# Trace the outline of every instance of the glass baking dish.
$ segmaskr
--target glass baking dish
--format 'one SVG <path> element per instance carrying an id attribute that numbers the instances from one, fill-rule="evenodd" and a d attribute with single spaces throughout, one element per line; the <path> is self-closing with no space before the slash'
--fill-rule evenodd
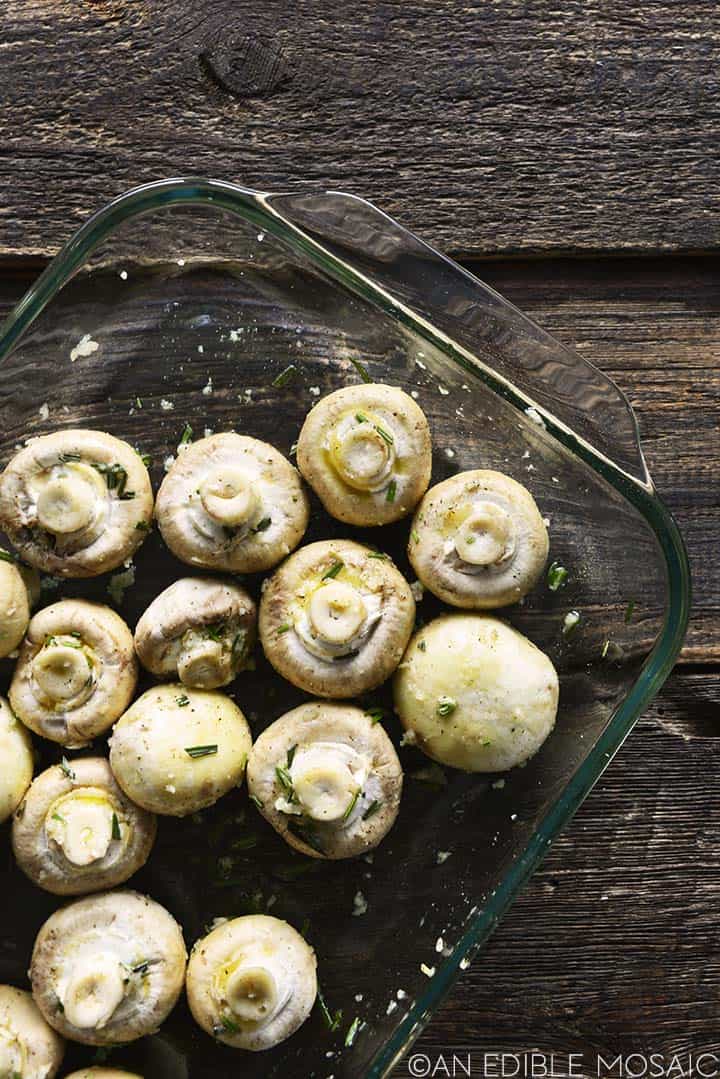
<path id="1" fill-rule="evenodd" d="M 189 178 L 148 184 L 115 199 L 81 228 L 15 308 L 0 332 L 0 459 L 4 465 L 18 442 L 59 427 L 93 426 L 125 438 L 152 457 L 156 487 L 187 423 L 196 433 L 232 428 L 266 439 L 290 455 L 304 416 L 319 396 L 368 375 L 411 391 L 428 416 L 434 436 L 434 482 L 466 468 L 491 467 L 510 473 L 531 489 L 550 525 L 551 557 L 568 568 L 567 584 L 553 593 L 543 581 L 523 603 L 501 613 L 551 655 L 562 677 L 558 727 L 534 760 L 502 777 L 460 774 L 436 767 L 411 747 L 399 748 L 407 779 L 398 823 L 373 858 L 325 864 L 291 853 L 238 790 L 205 813 L 185 820 L 163 819 L 151 862 L 130 883 L 165 904 L 183 925 L 189 946 L 213 918 L 266 909 L 301 928 L 317 950 L 320 982 L 335 1030 L 318 1007 L 298 1034 L 268 1054 L 241 1054 L 215 1044 L 194 1025 L 183 1001 L 158 1035 L 112 1052 L 111 1061 L 157 1079 L 226 1079 L 240 1066 L 247 1076 L 384 1076 L 413 1040 L 602 772 L 671 669 L 683 641 L 691 591 L 682 539 L 647 475 L 632 410 L 612 381 L 548 335 L 484 284 L 366 202 L 342 193 L 267 195 L 227 183 Z M 59 901 L 31 886 L 13 864 L 4 835 L 0 876 L 4 929 L 0 943 L 0 981 L 23 985 L 36 929 Z M 119 584 L 135 583 L 111 601 L 108 581 L 45 583 L 44 600 L 80 594 L 115 603 L 132 626 L 153 595 L 184 571 L 152 534 Z M 259 653 L 255 671 L 239 677 L 231 692 L 258 731 L 304 696 L 279 679 Z M 383 545 L 412 580 L 404 551 L 408 522 L 375 533 L 342 527 L 314 505 L 307 541 L 346 534 Z M 92 1061 L 95 1051 L 70 1046 L 68 1068 Z M 426 621 L 442 608 L 428 595 L 417 610 Z M 38 750 L 42 765 L 59 760 L 59 748 L 46 744 Z M 581 614 L 575 631 L 562 633 L 568 611 Z M 389 710 L 385 727 L 398 745 L 399 725 Z M 389 693 L 381 689 L 371 701 L 389 709 Z M 3 693 L 10 670 L 2 664 Z"/>

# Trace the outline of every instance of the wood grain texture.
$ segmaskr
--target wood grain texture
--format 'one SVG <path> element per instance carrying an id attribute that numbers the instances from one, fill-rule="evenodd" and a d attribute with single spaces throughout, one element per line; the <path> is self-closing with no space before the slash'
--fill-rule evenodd
<path id="1" fill-rule="evenodd" d="M 636 0 L 506 0 L 502 3 L 382 2 L 346 8 L 328 0 L 256 3 L 251 0 L 100 0 L 5 0 L 0 11 L 2 74 L 0 86 L 0 252 L 53 253 L 85 217 L 111 197 L 140 182 L 182 173 L 205 174 L 273 190 L 331 186 L 364 195 L 440 247 L 462 253 L 712 249 L 720 243 L 720 168 L 717 151 L 720 20 L 713 0 L 640 2 Z"/>

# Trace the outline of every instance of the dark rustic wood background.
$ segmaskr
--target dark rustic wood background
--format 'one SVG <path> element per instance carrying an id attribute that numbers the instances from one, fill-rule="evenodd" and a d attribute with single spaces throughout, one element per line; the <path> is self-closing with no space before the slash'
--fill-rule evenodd
<path id="1" fill-rule="evenodd" d="M 42 265 L 92 210 L 130 186 L 173 174 L 200 173 L 273 190 L 328 186 L 364 195 L 473 269 L 547 328 L 613 376 L 636 407 L 652 474 L 683 528 L 694 570 L 695 606 L 687 645 L 675 673 L 542 868 L 415 1047 L 433 1057 L 441 1050 L 656 1052 L 720 1051 L 720 872 L 720 631 L 720 584 L 718 580 L 720 416 L 720 14 L 715 0 L 586 0 L 459 3 L 418 1 L 354 4 L 228 0 L 4 0 L 0 7 L 0 303 L 3 315 Z"/>

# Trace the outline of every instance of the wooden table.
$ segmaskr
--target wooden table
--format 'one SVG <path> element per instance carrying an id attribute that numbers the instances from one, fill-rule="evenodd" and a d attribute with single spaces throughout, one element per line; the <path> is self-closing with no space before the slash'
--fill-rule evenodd
<path id="1" fill-rule="evenodd" d="M 128 186 L 175 173 L 208 174 L 275 190 L 311 185 L 346 189 L 370 198 L 429 240 L 462 260 L 547 328 L 613 376 L 636 407 L 652 474 L 683 528 L 694 569 L 695 611 L 682 660 L 664 690 L 495 935 L 415 1048 L 435 1061 L 441 1051 L 485 1050 L 595 1054 L 720 1052 L 720 958 L 718 953 L 720 817 L 720 617 L 718 476 L 720 367 L 720 156 L 718 152 L 720 21 L 714 1 L 524 0 L 472 3 L 372 2 L 347 12 L 335 2 L 261 3 L 234 0 L 5 0 L 0 17 L 0 240 L 2 313 L 89 212 Z"/>

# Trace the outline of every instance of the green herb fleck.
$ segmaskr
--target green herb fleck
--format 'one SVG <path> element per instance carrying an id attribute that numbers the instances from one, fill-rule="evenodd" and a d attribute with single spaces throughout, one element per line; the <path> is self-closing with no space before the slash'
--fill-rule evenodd
<path id="1" fill-rule="evenodd" d="M 635 607 L 635 601 L 631 599 L 628 603 L 625 611 L 624 620 L 625 624 L 629 624 L 633 616 L 634 611 Z"/>
<path id="2" fill-rule="evenodd" d="M 150 468 L 153 464 L 153 460 L 151 455 L 144 453 L 139 455 L 143 463 L 146 468 Z"/>
<path id="3" fill-rule="evenodd" d="M 288 830 L 313 850 L 322 855 L 326 855 L 321 843 L 317 834 L 309 822 L 296 818 L 291 818 L 288 822 Z"/>
<path id="4" fill-rule="evenodd" d="M 135 530 L 146 532 L 150 530 L 150 525 L 147 521 L 143 520 L 139 520 L 135 526 Z"/>
<path id="5" fill-rule="evenodd" d="M 441 696 L 438 701 L 436 711 L 437 715 L 441 717 L 445 717 L 453 713 L 458 707 L 456 700 L 448 696 Z"/>
<path id="6" fill-rule="evenodd" d="M 287 752 L 286 765 L 288 772 L 292 766 L 293 761 L 298 747 L 295 743 Z"/>
<path id="7" fill-rule="evenodd" d="M 16 564 L 20 561 L 18 557 L 12 553 L 4 550 L 0 550 L 0 561 L 9 562 L 7 563 Z"/>
<path id="8" fill-rule="evenodd" d="M 217 642 L 222 642 L 224 627 L 223 623 L 217 623 L 215 624 L 211 624 L 205 627 L 205 632 L 208 638 Z"/>
<path id="9" fill-rule="evenodd" d="M 356 805 L 361 792 L 359 787 L 354 793 L 343 815 L 342 820 L 344 822 L 348 820 L 352 813 Z"/>
<path id="10" fill-rule="evenodd" d="M 264 804 L 258 796 L 254 794 L 250 794 L 250 799 L 256 806 L 259 810 L 263 809 Z"/>
<path id="11" fill-rule="evenodd" d="M 113 840 L 121 840 L 121 834 L 119 822 L 117 815 L 114 811 L 112 817 L 112 828 L 111 835 Z"/>
<path id="12" fill-rule="evenodd" d="M 192 426 L 188 423 L 186 423 L 181 436 L 179 445 L 186 445 L 192 442 L 193 436 L 193 430 Z"/>
<path id="13" fill-rule="evenodd" d="M 374 551 L 368 555 L 368 559 L 374 559 L 386 561 L 391 561 L 390 556 L 385 553 L 378 551 Z"/>
<path id="14" fill-rule="evenodd" d="M 365 714 L 369 717 L 374 725 L 381 721 L 384 717 L 385 713 L 383 708 L 378 707 L 372 709 L 366 710 Z"/>
<path id="15" fill-rule="evenodd" d="M 220 1024 L 225 1031 L 230 1034 L 235 1034 L 239 1033 L 240 1028 L 229 1016 L 223 1015 L 220 1019 Z"/>
<path id="16" fill-rule="evenodd" d="M 361 362 L 351 357 L 350 358 L 350 362 L 359 374 L 363 382 L 370 384 L 373 380 L 367 370 Z"/>
<path id="17" fill-rule="evenodd" d="M 110 465 L 100 462 L 92 462 L 92 466 L 102 475 L 104 476 L 108 490 L 116 490 L 118 498 L 122 498 L 125 492 L 128 477 L 127 472 L 119 463 L 114 463 Z M 133 498 L 135 493 L 131 493 Z"/>
<path id="18" fill-rule="evenodd" d="M 275 634 L 280 635 L 285 633 L 292 629 L 292 625 L 289 623 L 283 623 L 277 630 Z"/>
<path id="19" fill-rule="evenodd" d="M 333 1015 L 330 1011 L 319 985 L 317 986 L 317 1001 L 324 1021 L 330 1032 L 335 1032 L 338 1028 L 342 1020 L 342 1009 L 337 1009 Z"/>
<path id="20" fill-rule="evenodd" d="M 287 798 L 287 800 L 291 802 L 295 800 L 295 794 L 292 779 L 288 771 L 280 765 L 277 765 L 275 769 L 276 777 L 281 787 Z"/>
<path id="21" fill-rule="evenodd" d="M 566 584 L 568 576 L 568 570 L 558 562 L 554 561 L 549 568 L 547 575 L 547 584 L 550 591 L 555 592 Z"/>
<path id="22" fill-rule="evenodd" d="M 382 802 L 376 799 L 371 803 L 365 811 L 362 816 L 362 820 L 365 821 L 371 818 L 378 812 L 382 805 Z"/>
<path id="23" fill-rule="evenodd" d="M 419 542 L 419 538 L 420 538 L 418 533 L 416 530 L 412 530 L 411 535 L 412 542 L 416 544 Z"/>
<path id="24" fill-rule="evenodd" d="M 140 397 L 136 397 L 135 402 L 136 406 L 139 410 L 143 408 L 143 403 L 141 398 Z"/>
<path id="25" fill-rule="evenodd" d="M 175 698 L 175 702 L 178 707 L 187 707 L 190 703 L 190 699 L 185 693 Z"/>
<path id="26" fill-rule="evenodd" d="M 426 650 L 427 645 L 425 639 L 418 641 L 417 645 L 417 649 L 422 652 L 425 652 Z"/>
<path id="27" fill-rule="evenodd" d="M 394 443 L 394 439 L 391 433 L 386 430 L 378 424 L 374 424 L 374 428 L 378 434 L 383 440 L 387 445 L 392 446 Z"/>
<path id="28" fill-rule="evenodd" d="M 270 527 L 271 523 L 271 517 L 265 517 L 260 520 L 258 524 L 249 530 L 255 534 L 260 533 L 266 530 Z"/>
<path id="29" fill-rule="evenodd" d="M 332 579 L 337 577 L 344 567 L 344 562 L 337 560 L 323 575 L 321 580 Z"/>
<path id="30" fill-rule="evenodd" d="M 185 747 L 185 752 L 193 759 L 217 754 L 218 750 L 218 744 L 213 744 L 211 745 L 205 745 L 189 747 Z"/>
<path id="31" fill-rule="evenodd" d="M 58 459 L 60 463 L 76 463 L 81 461 L 81 454 L 77 452 L 64 452 L 59 454 Z"/>
<path id="32" fill-rule="evenodd" d="M 349 1028 L 346 1035 L 344 1044 L 348 1049 L 352 1046 L 361 1027 L 362 1023 L 359 1017 L 356 1016 Z"/>
<path id="33" fill-rule="evenodd" d="M 601 654 L 601 658 L 604 659 L 607 657 L 608 651 L 610 647 L 610 641 L 608 638 L 604 643 Z"/>
<path id="34" fill-rule="evenodd" d="M 69 762 L 65 756 L 63 756 L 60 763 L 60 767 L 64 775 L 69 779 L 73 781 L 76 779 L 76 774 Z"/>
<path id="35" fill-rule="evenodd" d="M 284 386 L 295 377 L 298 372 L 298 369 L 295 364 L 290 364 L 273 379 L 272 385 L 279 388 Z"/>
<path id="36" fill-rule="evenodd" d="M 389 484 L 387 489 L 385 501 L 392 504 L 395 500 L 397 488 L 396 480 L 392 479 Z"/>
<path id="37" fill-rule="evenodd" d="M 65 819 L 60 813 L 54 812 L 52 815 L 52 819 L 58 821 L 62 823 L 65 823 Z"/>

